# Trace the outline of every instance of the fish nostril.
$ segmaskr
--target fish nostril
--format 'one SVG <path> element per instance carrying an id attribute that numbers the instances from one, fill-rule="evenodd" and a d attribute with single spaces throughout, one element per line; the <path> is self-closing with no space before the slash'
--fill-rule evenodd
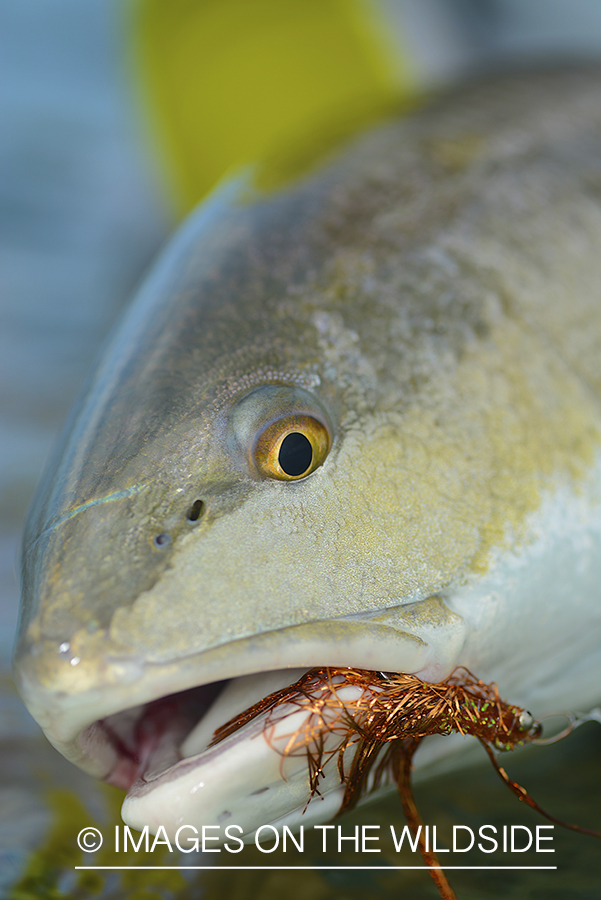
<path id="1" fill-rule="evenodd" d="M 198 521 L 201 518 L 205 511 L 205 502 L 201 499 L 197 499 L 192 505 L 186 513 L 186 517 L 189 522 L 194 523 Z"/>
<path id="2" fill-rule="evenodd" d="M 171 536 L 166 533 L 158 533 L 153 539 L 154 546 L 160 549 L 163 549 L 171 543 Z"/>

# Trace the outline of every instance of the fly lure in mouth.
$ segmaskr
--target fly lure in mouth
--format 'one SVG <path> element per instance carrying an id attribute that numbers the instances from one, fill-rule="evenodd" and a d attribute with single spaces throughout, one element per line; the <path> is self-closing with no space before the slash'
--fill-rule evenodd
<path id="1" fill-rule="evenodd" d="M 341 783 L 346 787 L 338 815 L 354 808 L 361 796 L 377 788 L 390 776 L 396 782 L 410 830 L 417 839 L 420 852 L 444 900 L 457 900 L 434 851 L 430 849 L 423 836 L 423 824 L 413 797 L 411 778 L 413 756 L 425 738 L 433 734 L 448 735 L 455 732 L 476 737 L 482 743 L 499 775 L 518 798 L 556 824 L 601 839 L 601 833 L 559 820 L 541 809 L 524 788 L 511 779 L 497 761 L 495 750 L 509 751 L 541 738 L 542 726 L 530 712 L 501 700 L 496 684 L 484 684 L 465 668 L 459 667 L 441 683 L 426 683 L 414 675 L 372 672 L 363 670 L 316 668 L 306 673 L 297 682 L 266 697 L 217 730 L 213 740 L 214 746 L 260 715 L 264 718 L 263 738 L 283 756 L 305 756 L 309 768 L 310 801 L 319 793 L 319 782 L 327 765 L 334 761 Z"/>

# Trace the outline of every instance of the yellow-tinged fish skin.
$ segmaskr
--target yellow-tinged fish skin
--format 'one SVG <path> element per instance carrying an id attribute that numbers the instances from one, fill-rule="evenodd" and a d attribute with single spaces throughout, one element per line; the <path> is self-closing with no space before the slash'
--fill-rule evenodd
<path id="1" fill-rule="evenodd" d="M 601 71 L 581 69 L 506 78 L 463 90 L 418 116 L 374 130 L 318 174 L 283 193 L 253 198 L 245 187 L 224 189 L 196 213 L 151 274 L 89 386 L 30 516 L 24 546 L 24 610 L 15 670 L 25 698 L 57 747 L 99 775 L 110 763 L 76 735 L 94 720 L 167 693 L 257 670 L 322 664 L 421 672 L 442 679 L 457 662 L 473 668 L 501 659 L 497 680 L 537 668 L 552 640 L 562 640 L 570 623 L 581 637 L 556 673 L 559 695 L 593 699 L 594 684 L 578 685 L 568 669 L 600 643 L 599 564 L 601 405 Z M 288 385 L 293 408 L 309 404 L 332 432 L 332 447 L 324 463 L 306 478 L 288 483 L 259 476 L 232 430 L 232 416 L 252 390 L 259 422 L 266 385 Z M 558 589 L 524 598 L 502 565 L 526 559 L 543 586 L 548 559 L 531 551 L 549 522 L 565 518 L 574 509 L 573 566 Z M 202 498 L 204 515 L 192 523 L 186 514 Z M 573 583 L 574 610 L 566 611 L 565 599 Z"/>

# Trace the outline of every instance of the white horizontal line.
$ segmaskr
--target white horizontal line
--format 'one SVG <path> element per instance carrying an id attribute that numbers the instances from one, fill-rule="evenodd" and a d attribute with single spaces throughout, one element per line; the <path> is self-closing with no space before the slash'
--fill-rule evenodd
<path id="1" fill-rule="evenodd" d="M 74 870 L 246 870 L 250 871 L 257 870 L 269 871 L 298 870 L 355 870 L 359 871 L 370 870 L 390 871 L 395 870 L 422 870 L 426 871 L 430 869 L 451 870 L 556 870 L 558 866 L 389 866 L 385 865 L 375 866 L 312 866 L 307 866 L 76 866 Z"/>

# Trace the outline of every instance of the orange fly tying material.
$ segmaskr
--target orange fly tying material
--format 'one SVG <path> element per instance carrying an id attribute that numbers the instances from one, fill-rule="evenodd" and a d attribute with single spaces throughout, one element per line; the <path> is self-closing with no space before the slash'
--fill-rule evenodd
<path id="1" fill-rule="evenodd" d="M 376 672 L 347 668 L 320 668 L 310 670 L 291 686 L 278 690 L 260 701 L 216 731 L 212 744 L 216 744 L 258 716 L 265 715 L 264 736 L 274 749 L 277 734 L 278 750 L 284 758 L 306 754 L 309 770 L 310 800 L 319 793 L 319 784 L 326 766 L 335 758 L 341 783 L 346 786 L 339 814 L 353 808 L 361 796 L 381 784 L 384 777 L 392 776 L 396 783 L 409 827 L 414 835 L 420 834 L 419 847 L 443 900 L 455 900 L 455 895 L 433 852 L 429 851 L 422 838 L 421 819 L 414 800 L 411 782 L 412 758 L 423 739 L 430 735 L 457 732 L 477 737 L 485 748 L 497 772 L 518 798 L 557 824 L 599 838 L 601 834 L 560 821 L 543 811 L 520 785 L 512 781 L 496 759 L 495 750 L 510 750 L 539 738 L 542 728 L 530 713 L 501 699 L 496 684 L 485 684 L 462 666 L 440 683 L 425 682 L 413 675 Z M 287 734 L 282 732 L 282 722 L 299 710 L 306 713 L 301 725 Z"/>

